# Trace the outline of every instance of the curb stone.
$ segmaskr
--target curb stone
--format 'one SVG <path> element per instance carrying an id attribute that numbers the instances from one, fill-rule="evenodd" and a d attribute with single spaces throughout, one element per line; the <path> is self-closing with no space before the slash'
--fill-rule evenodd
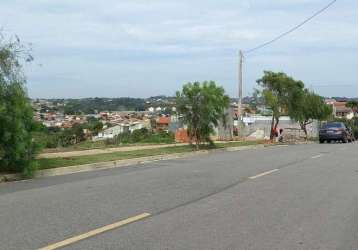
<path id="1" fill-rule="evenodd" d="M 144 157 L 130 159 L 102 162 L 71 166 L 48 169 L 40 170 L 36 172 L 35 178 L 40 177 L 46 177 L 64 175 L 76 173 L 85 172 L 108 169 L 124 167 L 142 164 L 146 164 L 157 161 L 178 159 L 193 156 L 211 154 L 221 152 L 230 152 L 254 149 L 264 148 L 268 147 L 277 146 L 276 144 L 268 145 L 262 144 L 258 144 L 260 145 L 241 146 L 224 148 L 222 149 L 205 150 L 195 151 L 197 152 L 178 153 L 163 155 L 159 155 Z M 18 181 L 23 179 L 20 174 L 8 174 L 4 175 L 0 175 L 0 182 Z"/>
<path id="2" fill-rule="evenodd" d="M 4 175 L 0 175 L 0 183 L 5 182 L 18 181 L 23 179 L 23 176 L 20 174 L 2 174 Z"/>

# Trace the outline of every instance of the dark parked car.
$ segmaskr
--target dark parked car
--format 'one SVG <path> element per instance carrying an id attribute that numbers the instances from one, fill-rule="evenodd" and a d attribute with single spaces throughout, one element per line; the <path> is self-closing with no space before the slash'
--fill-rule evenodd
<path id="1" fill-rule="evenodd" d="M 325 141 L 329 142 L 334 141 L 341 141 L 344 143 L 351 142 L 355 140 L 354 136 L 351 129 L 345 126 L 345 124 L 341 122 L 329 122 L 327 123 L 326 123 L 320 128 L 319 133 L 319 141 L 320 143 L 324 143 Z"/>

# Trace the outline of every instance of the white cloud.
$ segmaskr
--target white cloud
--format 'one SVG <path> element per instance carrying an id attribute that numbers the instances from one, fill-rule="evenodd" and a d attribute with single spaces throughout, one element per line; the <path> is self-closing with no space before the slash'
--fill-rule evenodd
<path id="1" fill-rule="evenodd" d="M 140 94 L 131 90 L 122 94 L 137 96 L 151 90 L 146 86 L 156 84 L 167 94 L 172 94 L 183 80 L 195 80 L 201 78 L 215 79 L 222 82 L 231 94 L 235 94 L 237 50 L 250 48 L 270 39 L 298 23 L 328 2 L 324 0 L 247 0 L 243 1 L 225 0 L 221 1 L 207 0 L 192 1 L 138 0 L 109 0 L 102 2 L 91 0 L 27 0 L 2 0 L 0 11 L 0 21 L 7 34 L 18 34 L 24 41 L 34 43 L 35 58 L 45 66 L 40 69 L 36 67 L 29 72 L 29 89 L 31 93 L 52 96 L 53 92 L 46 82 L 53 78 L 63 82 L 58 93 L 66 94 L 66 88 L 74 83 L 82 86 L 85 92 L 77 95 L 94 95 L 102 91 L 97 83 L 105 73 L 108 82 L 113 82 L 113 88 L 117 80 L 124 82 L 135 82 L 144 89 Z M 327 54 L 331 58 L 344 54 L 339 66 L 350 68 L 344 62 L 351 63 L 357 56 L 356 42 L 358 35 L 356 27 L 358 20 L 358 4 L 351 0 L 341 0 L 326 12 L 296 32 L 273 45 L 248 58 L 248 63 L 255 61 L 255 65 L 248 65 L 246 75 L 249 85 L 245 88 L 249 91 L 262 70 L 276 66 L 279 62 L 282 70 L 297 71 L 303 79 L 318 78 L 326 82 Z M 346 81 L 353 81 L 354 74 L 345 74 Z M 159 67 L 164 67 L 169 74 L 162 73 Z M 288 62 L 296 61 L 297 70 Z M 146 77 L 142 79 L 138 76 L 137 71 Z M 312 77 L 312 66 L 317 74 Z M 341 72 L 348 73 L 343 67 Z M 151 64 L 148 70 L 148 60 Z M 190 62 L 196 62 L 194 67 Z M 103 90 L 103 95 L 109 93 Z"/>

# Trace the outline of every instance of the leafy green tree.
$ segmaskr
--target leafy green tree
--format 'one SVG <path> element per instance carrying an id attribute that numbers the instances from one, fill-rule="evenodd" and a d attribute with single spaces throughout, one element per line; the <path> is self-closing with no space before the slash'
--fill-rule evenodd
<path id="1" fill-rule="evenodd" d="M 217 127 L 219 121 L 223 116 L 230 103 L 230 100 L 222 87 L 217 86 L 215 82 L 211 81 L 201 83 L 197 82 L 185 84 L 183 87 L 181 93 L 179 90 L 176 94 L 177 112 L 182 115 L 184 124 L 188 125 L 188 133 L 190 138 L 195 141 L 197 150 L 199 146 L 202 142 L 207 142 L 212 143 L 210 136 L 214 131 L 214 127 Z"/>
<path id="2" fill-rule="evenodd" d="M 76 143 L 76 136 L 74 134 L 72 129 L 66 129 L 59 133 L 58 137 L 58 144 L 63 147 L 66 147 L 72 145 Z"/>
<path id="3" fill-rule="evenodd" d="M 249 103 L 249 106 L 251 110 L 255 110 L 256 113 L 257 111 L 257 106 L 262 103 L 262 96 L 260 96 L 260 91 L 258 89 L 254 89 L 252 96 Z"/>
<path id="4" fill-rule="evenodd" d="M 329 118 L 332 114 L 332 107 L 326 104 L 321 97 L 305 89 L 306 90 L 302 91 L 298 97 L 293 99 L 294 104 L 290 104 L 292 108 L 289 109 L 289 116 L 293 119 L 299 122 L 301 129 L 304 131 L 306 139 L 308 138 L 307 125 L 313 123 L 313 120 L 317 120 L 321 121 Z"/>
<path id="5" fill-rule="evenodd" d="M 93 124 L 92 125 L 91 130 L 92 130 L 94 134 L 98 134 L 103 128 L 103 123 L 101 122 L 97 122 Z"/>
<path id="6" fill-rule="evenodd" d="M 29 101 L 25 87 L 26 80 L 22 70 L 21 64 L 25 61 L 31 61 L 32 57 L 27 53 L 27 49 L 21 44 L 19 39 L 8 41 L 1 37 L 0 40 L 0 125 L 0 171 L 4 171 L 21 172 L 28 176 L 32 175 L 36 167 L 35 160 L 35 156 L 39 149 L 38 145 L 34 141 L 32 136 L 37 127 L 33 119 L 33 110 Z"/>
<path id="7" fill-rule="evenodd" d="M 85 141 L 85 135 L 83 129 L 84 131 L 84 126 L 80 124 L 74 124 L 71 130 L 74 136 L 75 140 L 74 144 L 76 144 L 80 142 Z"/>
<path id="8" fill-rule="evenodd" d="M 258 85 L 262 87 L 262 96 L 266 104 L 272 111 L 272 115 L 271 130 L 270 139 L 272 140 L 274 137 L 274 133 L 277 129 L 279 122 L 280 116 L 288 113 L 289 108 L 293 108 L 294 102 L 299 96 L 304 87 L 303 81 L 297 81 L 290 77 L 284 73 L 280 72 L 278 73 L 269 71 L 265 71 L 263 77 L 257 80 Z"/>
<path id="9" fill-rule="evenodd" d="M 97 135 L 101 130 L 102 132 L 103 127 L 103 123 L 98 119 L 94 117 L 89 117 L 87 120 L 88 123 L 84 126 L 82 127 L 88 129 L 95 135 Z"/>

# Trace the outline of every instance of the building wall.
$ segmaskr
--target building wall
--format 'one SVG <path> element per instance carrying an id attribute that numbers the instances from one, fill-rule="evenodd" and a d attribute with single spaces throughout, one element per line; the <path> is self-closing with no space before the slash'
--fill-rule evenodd
<path id="1" fill-rule="evenodd" d="M 254 133 L 258 130 L 260 130 L 264 131 L 264 136 L 269 138 L 270 134 L 271 126 L 271 121 L 272 117 L 267 116 L 267 117 L 260 116 L 258 117 L 251 117 L 251 119 L 244 119 L 244 121 L 249 121 L 248 123 L 244 123 L 244 125 L 240 126 L 239 133 L 241 137 L 245 137 L 249 136 Z M 299 123 L 293 121 L 288 117 L 281 117 L 280 120 L 278 127 L 280 129 L 282 128 L 285 132 L 285 129 L 296 129 L 300 130 L 300 128 Z M 318 129 L 319 125 L 318 121 L 315 121 L 307 126 L 308 134 L 309 137 L 317 137 L 318 135 Z"/>

